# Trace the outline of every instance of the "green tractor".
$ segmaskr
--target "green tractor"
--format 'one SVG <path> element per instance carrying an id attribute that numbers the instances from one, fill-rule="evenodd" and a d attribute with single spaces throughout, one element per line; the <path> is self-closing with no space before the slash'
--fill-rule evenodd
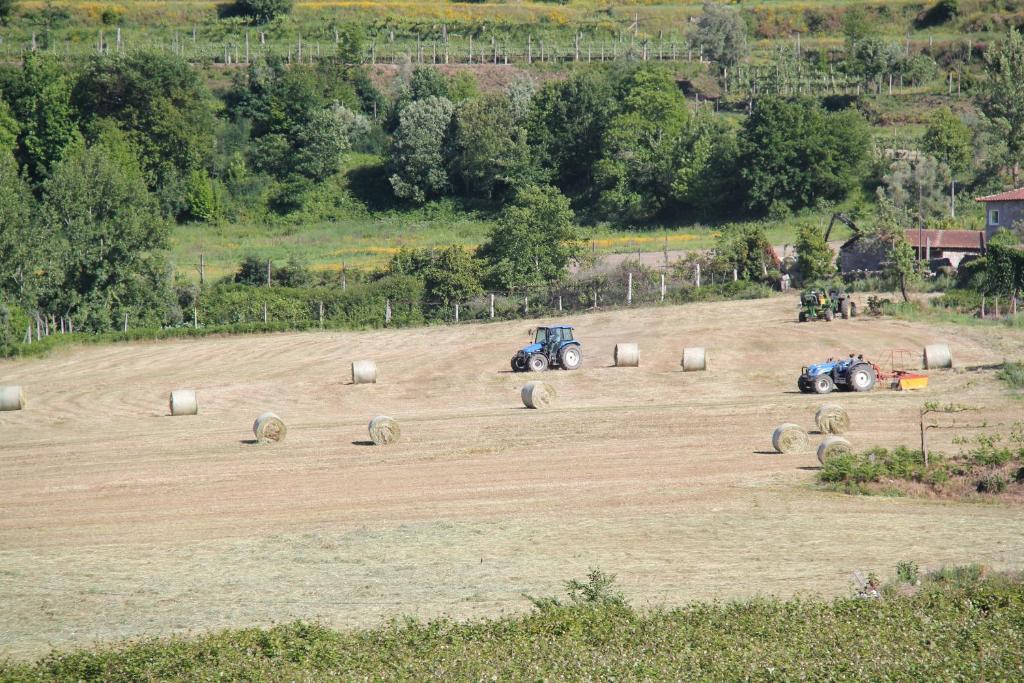
<path id="1" fill-rule="evenodd" d="M 837 315 L 845 319 L 857 316 L 857 304 L 851 300 L 848 294 L 836 288 L 829 289 L 807 290 L 802 293 L 800 303 L 799 321 L 804 322 L 822 319 L 826 321 L 832 321 Z"/>

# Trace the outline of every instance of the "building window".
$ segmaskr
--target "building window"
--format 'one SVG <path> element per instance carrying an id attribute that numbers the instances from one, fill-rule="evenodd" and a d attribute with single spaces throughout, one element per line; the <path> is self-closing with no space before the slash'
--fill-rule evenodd
<path id="1" fill-rule="evenodd" d="M 989 226 L 995 226 L 999 225 L 999 210 L 994 209 L 989 211 Z"/>

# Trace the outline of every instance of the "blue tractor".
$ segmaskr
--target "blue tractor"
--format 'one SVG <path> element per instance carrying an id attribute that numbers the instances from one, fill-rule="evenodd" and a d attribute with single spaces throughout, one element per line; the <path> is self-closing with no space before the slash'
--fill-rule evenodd
<path id="1" fill-rule="evenodd" d="M 577 370 L 582 364 L 583 356 L 580 342 L 574 339 L 572 326 L 559 325 L 561 326 L 539 327 L 530 332 L 533 342 L 518 351 L 511 361 L 511 367 L 514 372 L 522 372 L 526 371 L 539 372 L 552 368 L 561 368 L 567 370 Z"/>
<path id="2" fill-rule="evenodd" d="M 827 394 L 837 389 L 858 392 L 869 391 L 875 386 L 879 371 L 877 366 L 864 359 L 863 355 L 855 356 L 851 353 L 847 359 L 829 359 L 825 362 L 804 367 L 798 380 L 798 388 L 803 393 Z"/>

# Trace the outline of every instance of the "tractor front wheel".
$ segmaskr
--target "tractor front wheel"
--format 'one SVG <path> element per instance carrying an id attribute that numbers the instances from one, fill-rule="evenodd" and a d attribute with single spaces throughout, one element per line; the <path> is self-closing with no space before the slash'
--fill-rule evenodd
<path id="1" fill-rule="evenodd" d="M 827 394 L 832 392 L 835 388 L 835 384 L 829 375 L 823 374 L 816 377 L 813 381 L 813 389 L 816 394 Z"/>
<path id="2" fill-rule="evenodd" d="M 801 311 L 798 318 L 801 323 L 807 322 L 808 319 L 807 314 L 805 311 Z"/>
<path id="3" fill-rule="evenodd" d="M 528 366 L 529 371 L 534 372 L 542 372 L 548 370 L 548 361 L 547 357 L 540 353 L 534 353 L 529 357 Z"/>
<path id="4" fill-rule="evenodd" d="M 580 368 L 582 361 L 582 354 L 581 350 L 578 346 L 572 345 L 562 349 L 559 355 L 559 362 L 562 368 L 566 370 L 574 370 Z"/>
<path id="5" fill-rule="evenodd" d="M 802 376 L 798 380 L 798 388 L 801 393 L 811 393 L 813 390 L 811 382 Z"/>
<path id="6" fill-rule="evenodd" d="M 527 365 L 525 359 L 518 355 L 511 358 L 511 368 L 513 372 L 522 372 L 527 370 Z"/>
<path id="7" fill-rule="evenodd" d="M 847 384 L 853 391 L 858 392 L 868 391 L 872 389 L 876 382 L 876 374 L 873 368 L 867 364 L 860 364 L 851 369 L 848 376 Z"/>

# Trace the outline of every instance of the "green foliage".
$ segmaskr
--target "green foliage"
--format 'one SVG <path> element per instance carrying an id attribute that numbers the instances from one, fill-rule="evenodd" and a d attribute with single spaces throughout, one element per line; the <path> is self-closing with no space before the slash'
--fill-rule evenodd
<path id="1" fill-rule="evenodd" d="M 138 151 L 151 190 L 170 184 L 200 168 L 213 143 L 213 114 L 209 94 L 196 72 L 181 58 L 173 55 L 132 51 L 125 54 L 97 57 L 91 61 L 74 88 L 73 103 L 82 116 L 82 126 L 90 140 L 94 140 L 106 120 L 115 121 L 126 133 Z"/>
<path id="2" fill-rule="evenodd" d="M 697 28 L 697 41 L 703 48 L 705 54 L 712 60 L 726 67 L 731 67 L 742 61 L 747 52 L 747 27 L 738 9 L 710 0 L 705 0 Z"/>
<path id="3" fill-rule="evenodd" d="M 220 216 L 220 211 L 211 181 L 207 173 L 201 170 L 193 170 L 187 178 L 185 190 L 185 205 L 187 209 L 188 217 L 192 220 L 210 222 L 216 221 Z"/>
<path id="4" fill-rule="evenodd" d="M 740 173 L 748 185 L 748 204 L 753 209 L 766 210 L 776 200 L 793 209 L 812 205 L 819 200 L 842 200 L 863 177 L 870 140 L 869 128 L 863 117 L 852 109 L 837 113 L 827 113 L 815 102 L 808 100 L 786 101 L 772 96 L 760 100 L 744 124 L 740 139 Z"/>
<path id="5" fill-rule="evenodd" d="M 13 114 L 7 102 L 0 96 L 0 155 L 6 156 L 14 153 L 21 127 L 19 123 Z"/>
<path id="6" fill-rule="evenodd" d="M 986 78 L 983 84 L 983 94 L 982 107 L 985 113 L 999 129 L 1007 146 L 1016 179 L 1016 170 L 1024 154 L 1024 39 L 1016 29 L 1011 28 L 1007 36 L 989 47 L 985 53 L 985 70 Z"/>
<path id="7" fill-rule="evenodd" d="M 227 680 L 428 679 L 439 677 L 455 680 L 699 680 L 720 681 L 801 678 L 809 680 L 1015 680 L 1024 652 L 1019 626 L 1024 616 L 1024 587 L 1017 575 L 992 573 L 979 566 L 941 568 L 924 576 L 913 595 L 885 592 L 880 599 L 759 598 L 727 602 L 697 602 L 682 607 L 641 610 L 616 602 L 549 604 L 524 614 L 466 622 L 440 619 L 424 623 L 415 619 L 396 620 L 374 629 L 339 631 L 300 621 L 266 628 L 233 629 L 209 634 L 151 638 L 72 651 L 55 651 L 32 663 L 0 662 L 0 680 L 53 681 Z"/>
<path id="8" fill-rule="evenodd" d="M 928 7 L 921 12 L 915 20 L 915 27 L 920 29 L 943 25 L 951 21 L 957 17 L 960 12 L 958 0 L 938 0 L 935 4 Z"/>
<path id="9" fill-rule="evenodd" d="M 7 26 L 17 6 L 16 0 L 0 0 L 0 25 Z"/>
<path id="10" fill-rule="evenodd" d="M 807 225 L 801 227 L 796 245 L 798 260 L 796 266 L 797 272 L 801 280 L 805 282 L 810 282 L 829 279 L 835 275 L 836 269 L 833 263 L 834 255 L 831 248 L 825 240 L 823 232 L 814 226 Z"/>
<path id="11" fill-rule="evenodd" d="M 920 580 L 920 570 L 918 564 L 912 560 L 899 561 L 896 566 L 896 570 L 897 580 L 903 583 L 913 585 L 917 584 Z"/>
<path id="12" fill-rule="evenodd" d="M 454 112 L 453 104 L 444 97 L 430 96 L 424 99 L 412 102 L 401 111 L 399 125 L 394 135 L 391 153 L 391 169 L 390 182 L 396 196 L 421 204 L 430 198 L 440 194 L 448 187 L 448 175 L 445 163 L 445 145 Z"/>
<path id="13" fill-rule="evenodd" d="M 999 474 L 992 473 L 987 475 L 979 480 L 976 485 L 976 490 L 980 493 L 986 493 L 997 494 L 1005 492 L 1007 484 L 1006 478 Z"/>
<path id="14" fill-rule="evenodd" d="M 497 196 L 513 195 L 516 188 L 531 184 L 536 175 L 526 137 L 526 131 L 515 119 L 509 100 L 505 96 L 494 95 L 464 101 L 455 111 L 451 148 L 451 171 L 453 179 L 465 195 L 491 199 Z"/>
<path id="15" fill-rule="evenodd" d="M 72 76 L 56 58 L 38 53 L 30 53 L 25 56 L 21 72 L 9 94 L 12 102 L 12 109 L 21 127 L 18 157 L 20 162 L 25 165 L 34 181 L 40 182 L 46 178 L 78 136 L 74 110 L 71 103 Z"/>
<path id="16" fill-rule="evenodd" d="M 947 107 L 942 107 L 929 114 L 927 127 L 922 139 L 922 147 L 924 151 L 938 159 L 955 174 L 963 174 L 970 166 L 973 154 L 971 129 Z"/>
<path id="17" fill-rule="evenodd" d="M 294 156 L 290 167 L 296 172 L 311 179 L 322 179 L 338 172 L 341 168 L 343 154 L 351 149 L 353 139 L 359 135 L 365 135 L 369 128 L 369 124 L 363 116 L 354 113 L 342 105 L 335 105 L 309 113 L 308 120 L 293 131 L 291 152 Z"/>
<path id="18" fill-rule="evenodd" d="M 167 247 L 168 227 L 160 217 L 155 198 L 149 193 L 135 149 L 125 135 L 115 128 L 107 127 L 90 147 L 80 142 L 54 167 L 52 175 L 43 186 L 44 198 L 39 222 L 41 232 L 59 248 L 60 256 L 50 261 L 60 267 L 60 281 L 46 305 L 48 311 L 74 314 L 77 328 L 95 331 L 109 330 L 127 313 L 138 326 L 161 324 L 168 295 L 167 265 L 162 251 Z"/>
<path id="19" fill-rule="evenodd" d="M 235 9 L 240 15 L 248 17 L 255 23 L 260 24 L 268 23 L 291 12 L 293 0 L 235 0 Z"/>
<path id="20" fill-rule="evenodd" d="M 455 303 L 463 303 L 483 292 L 481 281 L 483 264 L 464 248 L 456 245 L 452 245 L 439 250 L 429 249 L 403 249 L 393 256 L 387 268 L 388 273 L 396 274 L 413 275 L 421 279 L 424 284 L 426 298 L 430 301 L 439 301 L 445 314 Z"/>
<path id="21" fill-rule="evenodd" d="M 755 224 L 740 224 L 726 227 L 716 241 L 716 260 L 721 263 L 720 270 L 729 275 L 735 268 L 740 279 L 752 281 L 763 281 L 766 269 L 771 273 L 774 268 L 774 250 L 762 226 Z"/>
<path id="22" fill-rule="evenodd" d="M 924 223 L 946 215 L 948 211 L 949 170 L 944 164 L 933 157 L 924 156 L 915 161 L 899 160 L 892 163 L 888 173 L 882 177 L 883 185 L 878 191 L 897 209 L 907 215 L 915 215 L 920 223 Z"/>
<path id="23" fill-rule="evenodd" d="M 36 206 L 27 182 L 19 173 L 16 162 L 10 154 L 0 153 L 0 245 L 0 291 L 24 303 L 34 302 L 37 295 L 48 287 L 49 276 L 43 268 L 47 261 L 48 250 L 51 246 L 33 223 Z"/>
<path id="24" fill-rule="evenodd" d="M 1008 387 L 1018 390 L 1024 389 L 1024 362 L 1005 362 L 995 376 L 1004 382 Z"/>
<path id="25" fill-rule="evenodd" d="M 1024 289 L 1024 250 L 1014 246 L 1007 246 L 998 242 L 990 242 L 985 267 L 985 285 L 988 292 L 992 294 L 1006 296 Z"/>
<path id="26" fill-rule="evenodd" d="M 603 157 L 594 165 L 595 188 L 601 193 L 598 207 L 611 216 L 630 221 L 648 220 L 663 210 L 676 194 L 677 185 L 686 190 L 693 172 L 686 162 L 690 161 L 699 166 L 707 157 L 708 149 L 694 150 L 693 141 L 687 130 L 687 108 L 681 92 L 669 73 L 658 67 L 642 67 L 631 73 L 621 84 L 619 113 L 609 121 L 602 138 Z"/>
<path id="27" fill-rule="evenodd" d="M 567 199 L 553 187 L 526 187 L 518 193 L 513 203 L 504 209 L 497 224 L 480 250 L 480 256 L 488 261 L 490 268 L 489 278 L 493 286 L 510 291 L 557 281 L 563 278 L 568 264 L 582 255 L 583 247 L 578 230 L 573 223 L 574 215 Z"/>

